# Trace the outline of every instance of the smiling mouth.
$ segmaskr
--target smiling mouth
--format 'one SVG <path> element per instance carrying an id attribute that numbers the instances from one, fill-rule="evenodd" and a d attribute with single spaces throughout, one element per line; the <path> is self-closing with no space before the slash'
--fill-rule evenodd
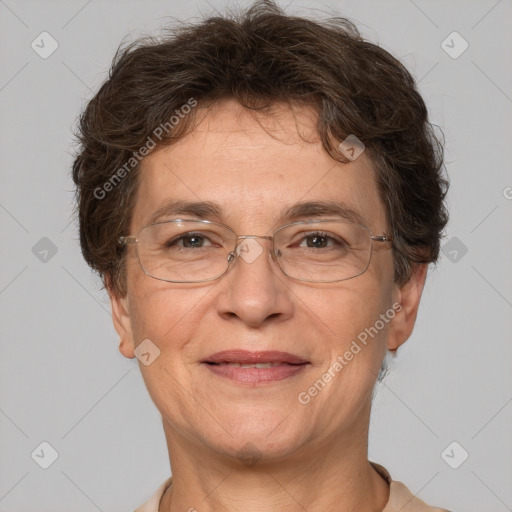
<path id="1" fill-rule="evenodd" d="M 251 363 L 229 362 L 215 363 L 211 362 L 207 362 L 207 364 L 212 365 L 218 365 L 216 366 L 224 365 L 232 367 L 241 368 L 253 368 L 262 369 L 271 368 L 284 365 L 291 366 L 297 366 L 303 364 L 308 364 L 304 363 L 295 364 L 283 362 L 277 362 L 255 363 Z"/>
<path id="2" fill-rule="evenodd" d="M 203 363 L 214 364 L 250 365 L 262 365 L 260 364 L 275 366 L 286 364 L 292 365 L 308 363 L 308 361 L 294 354 L 287 352 L 271 350 L 261 351 L 250 351 L 238 349 L 234 349 L 217 352 L 211 355 L 206 359 L 202 361 Z M 265 368 L 268 366 L 263 366 L 260 368 Z"/>
<path id="3" fill-rule="evenodd" d="M 236 383 L 250 385 L 268 384 L 290 378 L 301 373 L 306 367 L 310 366 L 310 362 L 294 354 L 288 352 L 271 350 L 261 351 L 250 351 L 238 349 L 233 349 L 214 353 L 202 362 L 204 367 L 215 375 L 228 379 Z"/>
<path id="4" fill-rule="evenodd" d="M 308 362 L 301 363 L 273 362 L 256 363 L 238 362 L 226 362 L 216 363 L 208 362 L 203 365 L 214 375 L 231 381 L 236 384 L 255 386 L 267 385 L 290 379 L 301 374 L 311 364 Z"/>

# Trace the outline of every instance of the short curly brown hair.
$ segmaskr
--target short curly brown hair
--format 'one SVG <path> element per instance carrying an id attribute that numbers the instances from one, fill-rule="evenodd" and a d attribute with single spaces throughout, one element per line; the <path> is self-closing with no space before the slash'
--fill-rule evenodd
<path id="1" fill-rule="evenodd" d="M 448 186 L 443 167 L 443 143 L 435 134 L 424 102 L 411 75 L 399 61 L 382 48 L 363 39 L 354 25 L 347 19 L 336 17 L 321 21 L 286 15 L 274 2 L 263 0 L 255 3 L 245 12 L 210 18 L 197 23 L 183 24 L 161 38 L 143 38 L 118 48 L 107 79 L 81 114 L 77 135 L 79 146 L 72 172 L 75 185 L 81 248 L 86 261 L 102 278 L 109 291 L 117 296 L 126 296 L 125 248 L 117 245 L 117 236 L 128 231 L 138 184 L 139 161 L 149 140 L 158 148 L 179 140 L 193 129 L 194 111 L 184 117 L 181 110 L 192 99 L 204 106 L 225 98 L 234 98 L 247 108 L 268 112 L 275 102 L 292 102 L 313 107 L 318 115 L 317 128 L 322 144 L 331 157 L 340 161 L 347 161 L 336 146 L 350 134 L 355 134 L 364 144 L 373 165 L 393 238 L 395 281 L 402 285 L 411 277 L 411 264 L 436 262 L 439 254 L 441 235 L 448 218 L 444 200 Z M 167 124 L 166 134 L 154 141 L 155 128 Z M 168 120 L 179 115 L 182 119 L 171 128 Z"/>

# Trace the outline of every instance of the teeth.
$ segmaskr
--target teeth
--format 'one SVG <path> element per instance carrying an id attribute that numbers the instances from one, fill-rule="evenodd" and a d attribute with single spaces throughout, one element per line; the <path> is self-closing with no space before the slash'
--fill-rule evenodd
<path id="1" fill-rule="evenodd" d="M 247 368 L 257 368 L 261 369 L 265 368 L 269 368 L 281 365 L 281 363 L 278 362 L 274 363 L 254 363 L 250 364 L 232 363 L 224 363 L 230 366 L 236 367 Z"/>

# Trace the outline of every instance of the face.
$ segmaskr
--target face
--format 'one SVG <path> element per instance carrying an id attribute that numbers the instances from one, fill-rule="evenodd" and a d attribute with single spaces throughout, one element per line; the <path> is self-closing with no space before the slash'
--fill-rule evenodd
<path id="1" fill-rule="evenodd" d="M 139 363 L 149 394 L 163 417 L 168 442 L 183 442 L 230 458 L 250 449 L 269 460 L 300 453 L 313 453 L 334 438 L 352 442 L 366 435 L 372 391 L 387 347 L 393 350 L 406 340 L 412 330 L 426 269 L 419 266 L 412 281 L 400 288 L 393 281 L 393 262 L 390 244 L 374 242 L 371 262 L 366 272 L 352 279 L 333 283 L 309 283 L 286 278 L 270 255 L 268 240 L 257 239 L 264 251 L 250 263 L 239 257 L 224 276 L 211 282 L 181 284 L 159 281 L 143 273 L 133 246 L 127 248 L 127 272 L 128 292 L 125 298 L 112 298 L 114 321 L 121 340 L 120 351 L 127 357 L 134 357 L 134 349 L 146 338 L 159 348 L 161 354 L 148 366 Z M 280 217 L 282 210 L 299 202 L 328 201 L 342 204 L 357 212 L 371 232 L 378 235 L 389 232 L 383 203 L 378 192 L 374 170 L 364 151 L 353 163 L 338 163 L 328 155 L 315 134 L 316 113 L 304 107 L 293 112 L 285 105 L 276 105 L 273 116 L 257 118 L 229 99 L 198 113 L 199 124 L 191 134 L 174 145 L 149 155 L 143 163 L 130 234 L 135 234 L 148 223 L 152 214 L 168 201 L 208 201 L 217 203 L 222 210 L 220 218 L 178 214 L 165 217 L 213 220 L 230 226 L 237 235 L 269 235 L 291 220 Z M 221 351 L 285 352 L 307 363 L 282 370 L 230 368 L 219 372 L 219 366 L 206 363 Z M 268 381 L 241 382 L 243 375 L 271 375 Z"/>

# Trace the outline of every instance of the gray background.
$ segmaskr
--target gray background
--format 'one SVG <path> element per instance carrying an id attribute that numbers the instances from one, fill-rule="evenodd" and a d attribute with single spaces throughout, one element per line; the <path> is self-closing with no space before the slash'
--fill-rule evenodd
<path id="1" fill-rule="evenodd" d="M 0 191 L 1 255 L 0 296 L 2 354 L 0 361 L 0 512 L 130 511 L 148 498 L 169 474 L 168 458 L 159 414 L 147 395 L 136 361 L 121 357 L 106 295 L 81 258 L 72 211 L 72 184 L 69 174 L 73 151 L 71 131 L 80 109 L 104 79 L 114 51 L 123 37 L 155 32 L 167 16 L 189 19 L 228 5 L 224 0 L 171 1 L 30 1 L 0 0 L 0 104 L 1 186 Z M 294 1 L 287 11 L 308 15 L 310 6 L 352 18 L 366 36 L 396 54 L 415 73 L 434 120 L 444 129 L 447 145 L 446 161 L 451 183 L 449 198 L 451 217 L 439 265 L 430 271 L 415 333 L 391 363 L 391 373 L 377 391 L 371 426 L 370 457 L 388 468 L 395 479 L 403 481 L 425 501 L 463 512 L 500 512 L 512 510 L 512 374 L 511 370 L 512 268 L 512 175 L 511 171 L 512 73 L 510 64 L 512 5 L 511 1 L 324 1 L 317 3 Z M 43 30 L 49 32 L 60 46 L 48 59 L 42 59 L 30 46 Z M 55 448 L 59 458 L 47 469 L 42 469 L 30 456 L 43 440 Z M 441 44 L 455 30 L 469 43 L 469 48 L 455 59 L 444 50 L 458 53 L 464 42 L 456 36 Z M 464 448 L 470 457 L 455 470 L 445 462 L 460 463 Z M 453 440 L 459 443 L 446 457 L 440 455 Z M 58 251 L 43 253 L 49 246 L 46 236 Z"/>

